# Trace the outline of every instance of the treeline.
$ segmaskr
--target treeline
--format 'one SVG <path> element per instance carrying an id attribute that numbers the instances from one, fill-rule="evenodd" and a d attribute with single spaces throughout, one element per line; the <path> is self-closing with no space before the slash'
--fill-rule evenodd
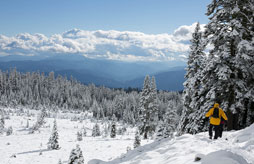
<path id="1" fill-rule="evenodd" d="M 50 110 L 64 110 L 81 112 L 84 111 L 89 111 L 93 112 L 93 116 L 99 119 L 107 118 L 111 120 L 114 114 L 117 119 L 125 122 L 126 123 L 135 124 L 139 122 L 140 104 L 140 92 L 129 89 L 126 91 L 122 89 L 111 89 L 104 87 L 97 87 L 92 84 L 88 85 L 84 85 L 72 78 L 68 79 L 67 77 L 58 76 L 56 77 L 52 71 L 48 75 L 38 72 L 31 72 L 23 73 L 19 72 L 15 69 L 10 69 L 12 70 L 4 72 L 0 70 L 0 105 L 8 107 L 26 107 L 39 110 L 43 108 L 46 108 Z M 164 115 L 169 108 L 169 104 L 174 104 L 174 110 L 180 114 L 182 109 L 182 102 L 181 95 L 176 92 L 157 91 L 156 95 L 158 106 L 158 117 L 161 121 Z"/>

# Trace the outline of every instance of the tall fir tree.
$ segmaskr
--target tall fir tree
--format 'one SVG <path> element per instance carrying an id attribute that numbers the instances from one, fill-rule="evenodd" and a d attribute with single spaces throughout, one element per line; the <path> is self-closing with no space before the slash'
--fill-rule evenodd
<path id="1" fill-rule="evenodd" d="M 157 89 L 155 77 L 153 75 L 150 86 L 151 88 L 151 102 L 149 106 L 150 115 L 151 117 L 150 121 L 151 129 L 152 132 L 155 132 L 158 122 L 158 116 L 159 106 L 159 102 L 157 93 Z"/>
<path id="2" fill-rule="evenodd" d="M 60 149 L 59 142 L 58 143 L 59 137 L 59 135 L 57 129 L 57 124 L 56 120 L 54 120 L 54 124 L 53 127 L 52 132 L 47 145 L 48 145 L 48 149 L 51 150 L 55 150 Z"/>
<path id="3" fill-rule="evenodd" d="M 140 134 L 143 134 L 145 140 L 146 138 L 147 140 L 149 132 L 150 133 L 154 133 L 157 124 L 156 123 L 158 120 L 158 109 L 157 92 L 155 80 L 155 78 L 154 77 L 151 83 L 150 78 L 148 75 L 147 75 L 144 80 L 143 88 L 141 93 L 140 94 L 139 109 L 139 113 L 140 123 L 139 128 Z"/>
<path id="4" fill-rule="evenodd" d="M 254 35 L 253 24 L 253 5 L 254 0 L 228 0 L 226 1 L 214 1 L 208 6 L 207 15 L 209 16 L 210 22 L 206 25 L 205 35 L 208 41 L 213 47 L 210 52 L 209 57 L 209 62 L 203 72 L 202 87 L 201 96 L 202 94 L 204 98 L 200 100 L 201 106 L 201 110 L 205 111 L 216 101 L 218 101 L 227 113 L 229 118 L 228 125 L 228 129 L 236 129 L 246 127 L 246 118 L 249 114 L 250 109 L 244 104 L 254 102 L 247 93 L 253 88 L 253 71 L 249 69 L 253 64 L 253 44 L 252 44 Z"/>
<path id="5" fill-rule="evenodd" d="M 180 123 L 178 127 L 178 133 L 181 134 L 185 132 L 194 133 L 198 131 L 191 126 L 188 126 L 194 122 L 192 121 L 199 121 L 195 114 L 199 109 L 197 102 L 200 97 L 199 96 L 199 92 L 201 85 L 202 74 L 202 70 L 205 66 L 205 55 L 204 50 L 206 45 L 204 40 L 202 34 L 199 23 L 197 23 L 194 33 L 192 35 L 189 57 L 188 58 L 187 67 L 185 76 L 186 80 L 184 83 L 183 100 L 183 110 L 181 119 Z"/>
<path id="6" fill-rule="evenodd" d="M 76 147 L 77 148 L 75 148 L 71 151 L 70 156 L 68 162 L 68 164 L 84 164 L 84 158 L 82 152 L 82 151 L 77 143 Z"/>

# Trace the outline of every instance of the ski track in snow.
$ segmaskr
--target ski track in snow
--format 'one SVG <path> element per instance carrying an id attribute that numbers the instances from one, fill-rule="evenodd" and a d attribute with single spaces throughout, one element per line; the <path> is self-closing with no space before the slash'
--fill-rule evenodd
<path id="1" fill-rule="evenodd" d="M 142 140 L 142 146 L 133 150 L 133 146 L 135 133 L 135 128 L 128 128 L 128 133 L 122 136 L 118 135 L 115 139 L 99 137 L 91 137 L 91 130 L 95 122 L 92 122 L 88 119 L 83 121 L 82 123 L 77 121 L 71 121 L 68 119 L 57 119 L 57 123 L 59 135 L 59 144 L 62 149 L 56 150 L 47 150 L 47 143 L 50 136 L 53 124 L 53 118 L 47 118 L 46 126 L 42 128 L 40 133 L 28 134 L 28 131 L 25 127 L 28 117 L 22 116 L 11 115 L 9 120 L 6 119 L 6 127 L 11 126 L 13 127 L 13 134 L 9 136 L 0 135 L 0 164 L 56 164 L 60 159 L 64 164 L 68 161 L 71 150 L 78 144 L 80 145 L 86 163 L 91 164 L 172 164 L 211 164 L 200 161 L 194 163 L 194 159 L 197 154 L 203 154 L 205 159 L 207 154 L 221 150 L 229 156 L 233 153 L 242 157 L 250 164 L 254 164 L 254 124 L 248 128 L 238 131 L 224 132 L 223 137 L 216 140 L 212 140 L 208 139 L 208 132 L 202 133 L 195 135 L 186 134 L 172 139 L 163 139 L 159 141 L 152 142 L 152 140 Z M 87 130 L 87 137 L 83 137 L 83 141 L 77 141 L 76 133 L 84 126 Z M 35 117 L 30 117 L 30 127 L 35 121 Z M 126 152 L 126 147 L 131 147 L 131 151 Z"/>

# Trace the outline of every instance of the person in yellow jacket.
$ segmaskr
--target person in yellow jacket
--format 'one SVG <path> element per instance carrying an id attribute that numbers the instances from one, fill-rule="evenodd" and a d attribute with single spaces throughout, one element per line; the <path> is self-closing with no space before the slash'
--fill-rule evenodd
<path id="1" fill-rule="evenodd" d="M 209 118 L 210 117 L 209 135 L 209 138 L 212 139 L 213 133 L 213 129 L 215 130 L 215 134 L 214 139 L 217 139 L 219 135 L 219 134 L 221 119 L 222 118 L 227 121 L 228 119 L 224 111 L 220 108 L 218 103 L 215 103 L 213 107 L 207 112 L 205 116 L 207 117 L 205 118 Z"/>

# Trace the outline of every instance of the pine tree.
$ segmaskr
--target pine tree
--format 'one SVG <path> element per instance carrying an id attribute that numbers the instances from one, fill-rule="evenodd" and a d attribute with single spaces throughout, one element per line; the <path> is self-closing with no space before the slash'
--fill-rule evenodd
<path id="1" fill-rule="evenodd" d="M 213 1 L 208 7 L 207 14 L 210 20 L 206 27 L 205 34 L 208 41 L 213 47 L 209 55 L 209 62 L 206 66 L 203 72 L 202 86 L 200 94 L 204 96 L 199 102 L 201 106 L 199 114 L 204 114 L 214 102 L 215 101 L 219 101 L 224 110 L 228 113 L 229 119 L 228 129 L 238 129 L 246 126 L 246 118 L 249 110 L 246 104 L 254 101 L 248 93 L 253 87 L 253 71 L 249 68 L 253 67 L 253 39 L 254 35 L 253 28 L 253 7 L 253 0 L 229 0 L 227 1 Z M 202 129 L 202 127 L 198 127 L 198 129 Z M 236 124 L 230 124 L 234 122 Z"/>
<path id="2" fill-rule="evenodd" d="M 82 132 L 78 131 L 77 134 L 77 141 L 82 141 L 83 140 L 82 136 Z"/>
<path id="3" fill-rule="evenodd" d="M 158 106 L 159 108 L 158 101 L 157 89 L 155 77 L 153 75 L 150 86 L 151 88 L 151 102 L 149 106 L 150 118 L 150 125 L 151 129 L 150 132 L 155 132 L 158 120 L 158 110 L 159 112 Z"/>
<path id="4" fill-rule="evenodd" d="M 159 121 L 159 123 L 157 127 L 156 138 L 156 139 L 160 139 L 163 138 L 164 130 L 165 129 L 164 122 L 163 121 Z"/>
<path id="5" fill-rule="evenodd" d="M 93 137 L 100 136 L 101 135 L 100 128 L 97 122 L 93 127 L 92 131 L 92 135 Z"/>
<path id="6" fill-rule="evenodd" d="M 53 150 L 60 149 L 60 147 L 58 141 L 59 137 L 57 129 L 57 124 L 55 119 L 54 122 L 54 123 L 51 135 L 48 142 L 48 148 L 49 150 Z"/>
<path id="7" fill-rule="evenodd" d="M 164 117 L 164 126 L 163 137 L 165 138 L 172 137 L 174 132 L 175 132 L 177 124 L 178 124 L 178 121 L 177 120 L 179 119 L 176 112 L 176 108 L 174 107 L 176 107 L 175 102 L 171 101 L 170 101 Z"/>
<path id="8" fill-rule="evenodd" d="M 68 159 L 68 164 L 84 164 L 84 158 L 82 152 L 82 151 L 79 146 L 78 144 L 77 144 L 75 149 L 72 150 L 70 154 L 69 161 Z"/>
<path id="9" fill-rule="evenodd" d="M 111 138 L 115 138 L 116 136 L 116 124 L 114 120 L 113 120 L 111 124 L 111 131 L 110 136 Z"/>
<path id="10" fill-rule="evenodd" d="M 36 123 L 34 124 L 32 128 L 31 128 L 29 133 L 33 133 L 38 130 L 46 123 L 45 118 L 47 115 L 45 107 L 44 106 L 41 110 L 40 114 L 38 115 Z"/>
<path id="11" fill-rule="evenodd" d="M 141 145 L 141 141 L 139 131 L 137 130 L 135 134 L 134 147 L 134 149 L 140 146 Z"/>
<path id="12" fill-rule="evenodd" d="M 157 92 L 155 81 L 155 79 L 150 82 L 150 78 L 148 75 L 145 77 L 144 84 L 140 97 L 139 107 L 140 113 L 139 117 L 140 119 L 140 123 L 141 123 L 139 127 L 140 133 L 144 135 L 144 139 L 147 139 L 148 137 L 148 133 L 152 133 L 155 131 L 156 123 L 158 119 L 158 107 L 157 96 L 156 92 Z"/>
<path id="13" fill-rule="evenodd" d="M 201 24 L 197 23 L 194 33 L 192 35 L 190 50 L 189 56 L 188 59 L 187 68 L 185 76 L 186 80 L 184 83 L 183 100 L 183 111 L 179 127 L 178 128 L 178 133 L 181 134 L 185 132 L 195 133 L 198 131 L 193 130 L 191 126 L 189 127 L 185 127 L 188 126 L 191 122 L 192 124 L 194 118 L 192 116 L 199 108 L 197 102 L 200 97 L 199 96 L 199 91 L 201 84 L 202 73 L 202 69 L 204 69 L 205 65 L 204 58 L 205 60 L 204 48 L 205 50 L 205 42 L 202 36 L 202 32 L 200 30 L 200 25 Z"/>

